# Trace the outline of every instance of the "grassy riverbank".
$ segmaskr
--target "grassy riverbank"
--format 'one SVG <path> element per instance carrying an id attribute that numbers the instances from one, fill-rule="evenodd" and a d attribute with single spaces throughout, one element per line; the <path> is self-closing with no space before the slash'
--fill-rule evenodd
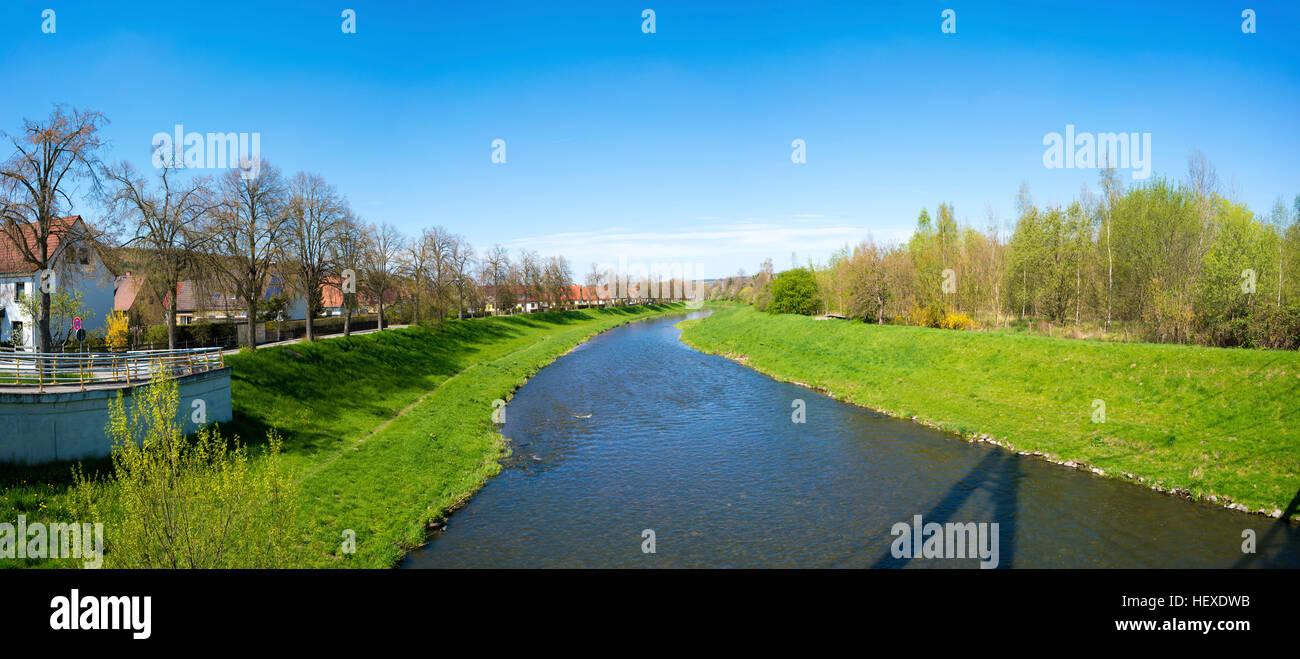
<path id="1" fill-rule="evenodd" d="M 1260 351 L 1173 345 L 1108 343 L 997 333 L 965 332 L 764 314 L 747 307 L 727 307 L 702 320 L 684 323 L 683 341 L 699 350 L 729 356 L 776 378 L 824 388 L 840 399 L 898 416 L 910 417 L 965 436 L 990 434 L 1007 447 L 1095 467 L 1109 477 L 1143 479 L 1144 483 L 1223 503 L 1226 498 L 1253 511 L 1286 510 L 1300 491 L 1300 352 Z M 1094 423 L 1094 401 L 1105 401 L 1105 422 Z"/>
<path id="2" fill-rule="evenodd" d="M 284 440 L 283 461 L 300 484 L 301 567 L 389 567 L 425 539 L 427 524 L 440 518 L 497 472 L 505 445 L 491 420 L 493 399 L 505 399 L 532 374 L 591 336 L 622 323 L 681 309 L 681 304 L 448 321 L 438 328 L 419 327 L 277 347 L 230 357 L 234 419 L 221 430 L 259 443 L 273 427 Z M 22 513 L 30 521 L 72 521 L 68 498 L 70 464 L 31 468 L 8 466 L 0 468 L 0 519 L 12 522 Z M 356 553 L 341 552 L 344 530 L 355 532 Z M 76 562 L 28 561 L 29 566 L 69 566 Z M 104 469 L 103 460 L 89 466 Z"/>

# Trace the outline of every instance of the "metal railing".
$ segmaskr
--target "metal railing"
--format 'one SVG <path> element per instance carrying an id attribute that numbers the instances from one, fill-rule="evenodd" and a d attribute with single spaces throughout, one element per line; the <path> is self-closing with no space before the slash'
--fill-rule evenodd
<path id="1" fill-rule="evenodd" d="M 129 351 L 117 353 L 66 353 L 0 352 L 0 386 L 33 386 L 43 393 L 46 386 L 63 385 L 78 385 L 83 392 L 87 384 L 122 383 L 129 385 L 149 380 L 159 370 L 175 376 L 203 372 L 224 367 L 224 357 L 221 348 L 196 348 L 198 349 Z"/>

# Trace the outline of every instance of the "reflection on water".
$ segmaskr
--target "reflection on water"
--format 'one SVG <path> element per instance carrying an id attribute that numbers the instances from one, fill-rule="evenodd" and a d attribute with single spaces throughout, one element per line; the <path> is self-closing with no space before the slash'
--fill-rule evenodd
<path id="1" fill-rule="evenodd" d="M 998 522 L 1000 567 L 1300 567 L 1300 530 L 1285 523 L 1180 500 L 1127 483 L 1097 478 L 982 444 L 972 445 L 928 428 L 847 405 L 808 390 L 775 381 L 725 359 L 693 351 L 679 341 L 674 317 L 629 324 L 597 337 L 538 373 L 510 401 L 504 433 L 514 448 L 503 469 L 426 546 L 409 555 L 403 567 L 975 567 L 978 559 L 893 558 L 891 527 L 921 514 L 925 522 Z M 1244 529 L 1256 530 L 1259 553 L 1247 556 L 1241 550 Z M 792 400 L 806 401 L 806 424 L 791 423 Z M 656 554 L 642 553 L 643 529 L 655 530 Z"/>

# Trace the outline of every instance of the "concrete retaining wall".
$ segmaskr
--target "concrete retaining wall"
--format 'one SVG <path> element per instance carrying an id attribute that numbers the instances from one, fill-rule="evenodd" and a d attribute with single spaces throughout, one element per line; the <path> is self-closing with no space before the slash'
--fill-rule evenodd
<path id="1" fill-rule="evenodd" d="M 27 464 L 37 464 L 61 460 L 74 460 L 109 456 L 112 445 L 104 430 L 108 422 L 108 405 L 121 391 L 128 414 L 132 405 L 131 398 L 137 387 L 100 387 L 81 392 L 75 389 L 54 391 L 49 386 L 46 393 L 8 389 L 0 390 L 0 462 Z M 232 419 L 232 401 L 230 387 L 230 371 L 229 367 L 179 377 L 179 416 L 184 420 L 186 434 L 197 429 L 191 418 L 193 400 L 203 399 L 208 422 L 226 422 Z"/>

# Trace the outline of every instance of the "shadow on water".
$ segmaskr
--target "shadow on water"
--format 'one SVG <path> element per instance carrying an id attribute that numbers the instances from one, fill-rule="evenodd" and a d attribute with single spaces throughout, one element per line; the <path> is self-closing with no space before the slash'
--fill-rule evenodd
<path id="1" fill-rule="evenodd" d="M 1299 489 L 1279 519 L 1271 521 L 1268 531 L 1257 541 L 1256 553 L 1244 553 L 1233 568 L 1265 568 L 1294 567 L 1280 562 L 1279 557 L 1285 555 L 1284 547 L 1300 543 L 1300 530 L 1290 522 L 1300 510 L 1300 491 Z M 1275 552 L 1262 552 L 1258 550 L 1275 548 L 1279 550 Z"/>
<path id="2" fill-rule="evenodd" d="M 991 451 L 958 482 L 951 487 L 941 501 L 922 516 L 924 523 L 938 522 L 941 526 L 949 522 L 960 523 L 967 521 L 953 518 L 976 490 L 985 489 L 994 501 L 994 517 L 999 525 L 998 533 L 999 551 L 999 568 L 1012 568 L 1015 564 L 1016 528 L 1016 514 L 1019 482 L 1023 475 L 1020 465 L 1020 455 L 1003 451 Z M 897 558 L 890 549 L 873 564 L 872 568 L 902 568 L 907 566 L 914 558 Z"/>

